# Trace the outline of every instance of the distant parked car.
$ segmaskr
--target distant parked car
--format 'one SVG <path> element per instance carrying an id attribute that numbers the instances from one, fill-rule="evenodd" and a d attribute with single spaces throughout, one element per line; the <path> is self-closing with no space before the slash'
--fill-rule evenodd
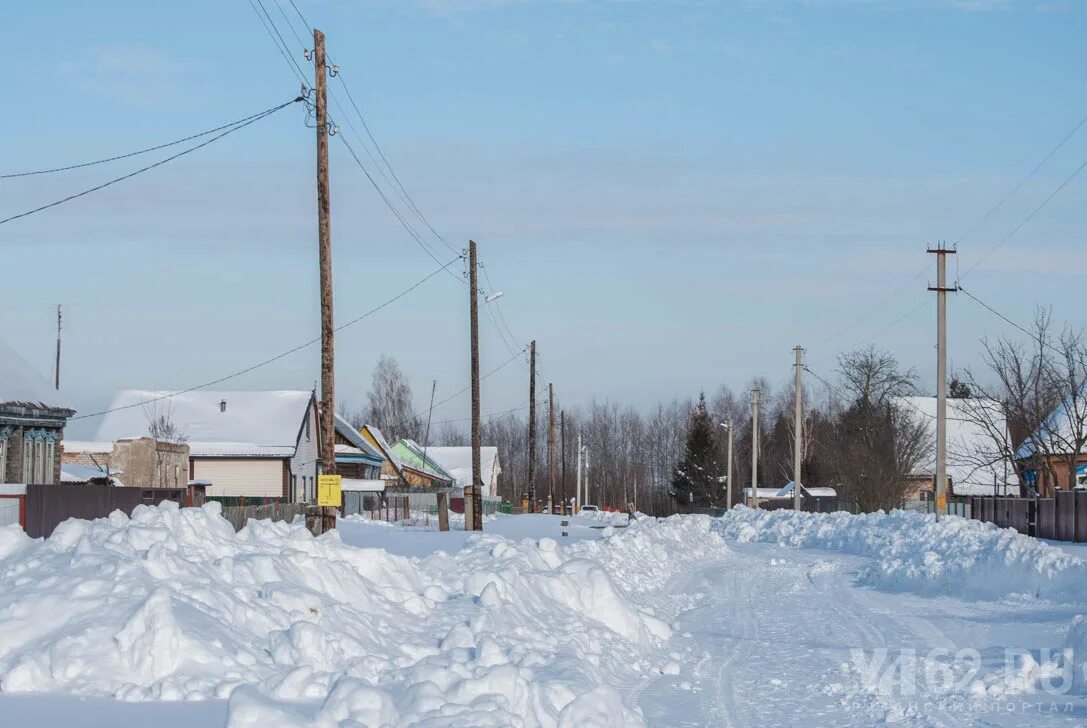
<path id="1" fill-rule="evenodd" d="M 600 509 L 595 505 L 591 505 L 587 504 L 581 506 L 581 511 L 589 511 L 598 512 Z"/>

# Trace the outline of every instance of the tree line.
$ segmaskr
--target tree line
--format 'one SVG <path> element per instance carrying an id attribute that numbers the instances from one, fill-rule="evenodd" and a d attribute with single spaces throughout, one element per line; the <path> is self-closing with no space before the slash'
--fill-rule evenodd
<path id="1" fill-rule="evenodd" d="M 586 443 L 589 502 L 619 510 L 634 502 L 641 511 L 664 516 L 682 509 L 726 507 L 727 432 L 722 423 L 733 427 L 732 502 L 737 504 L 751 481 L 752 440 L 751 389 L 761 391 L 758 487 L 779 489 L 792 480 L 794 436 L 794 382 L 775 385 L 760 376 L 738 391 L 724 385 L 642 410 L 607 400 L 566 407 L 556 400 L 556 499 L 574 497 L 578 433 Z M 898 507 L 930 463 L 934 449 L 934 422 L 902 403 L 904 397 L 919 394 L 918 376 L 891 354 L 870 346 L 841 354 L 830 379 L 807 377 L 804 395 L 802 478 L 804 486 L 831 486 L 861 512 Z M 1087 352 L 1081 334 L 1067 326 L 1055 335 L 1048 313 L 1037 314 L 1029 345 L 1009 338 L 983 342 L 982 366 L 955 373 L 949 394 L 964 404 L 956 410 L 988 434 L 957 455 L 982 467 L 1009 461 L 1023 495 L 1040 485 L 1031 483 L 1030 472 L 1039 473 L 1038 482 L 1056 482 L 1052 461 L 1072 463 L 1070 478 L 1074 486 L 1075 465 L 1087 444 Z M 412 388 L 394 359 L 383 356 L 374 372 L 366 408 L 348 413 L 354 424 L 377 424 L 391 441 L 406 437 L 428 445 L 464 445 L 470 442 L 468 421 L 444 422 L 427 428 L 426 412 L 414 410 Z M 528 491 L 528 414 L 520 410 L 482 420 L 482 443 L 497 447 L 502 471 L 497 494 L 517 505 Z M 551 491 L 546 400 L 538 403 L 535 493 L 542 504 Z M 1015 458 L 1023 442 L 1034 443 L 1034 457 Z M 561 409 L 567 426 L 559 432 L 558 418 Z M 1063 421 L 1051 422 L 1056 410 Z"/>

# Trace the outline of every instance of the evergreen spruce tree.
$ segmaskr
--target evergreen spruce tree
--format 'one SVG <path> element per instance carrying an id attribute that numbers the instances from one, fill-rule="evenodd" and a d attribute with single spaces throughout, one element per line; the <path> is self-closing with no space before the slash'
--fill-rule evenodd
<path id="1" fill-rule="evenodd" d="M 717 479 L 724 474 L 723 466 L 717 459 L 717 446 L 713 421 L 706 408 L 704 393 L 701 393 L 697 407 L 690 417 L 687 441 L 683 457 L 674 474 L 672 484 L 679 506 L 710 507 L 720 505 L 723 500 L 723 491 Z"/>

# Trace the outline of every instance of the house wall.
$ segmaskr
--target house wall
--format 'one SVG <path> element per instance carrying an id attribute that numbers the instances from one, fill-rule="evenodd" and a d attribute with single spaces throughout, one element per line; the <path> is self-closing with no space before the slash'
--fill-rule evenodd
<path id="1" fill-rule="evenodd" d="M 284 497 L 284 458 L 191 458 L 192 479 L 211 481 L 212 486 L 207 489 L 207 496 Z"/>
<path id="2" fill-rule="evenodd" d="M 380 479 L 391 485 L 401 485 L 400 475 L 388 453 L 384 452 L 377 441 L 365 428 L 360 431 L 361 436 L 386 458 L 381 466 L 380 475 Z"/>
<path id="3" fill-rule="evenodd" d="M 122 471 L 117 477 L 125 486 L 140 487 L 185 488 L 189 477 L 189 445 L 158 441 L 150 437 L 120 440 L 113 443 L 111 450 L 103 452 L 63 452 L 62 463 L 98 468 L 108 468 Z"/>
<path id="4" fill-rule="evenodd" d="M 315 491 L 319 457 L 318 444 L 317 410 L 315 404 L 311 403 L 299 432 L 295 455 L 290 459 L 287 485 L 288 497 L 292 502 L 306 502 L 306 492 Z M 306 487 L 310 483 L 314 484 L 312 488 Z"/>
<path id="5" fill-rule="evenodd" d="M 0 482 L 9 483 L 22 483 L 26 480 L 23 476 L 24 436 L 24 427 L 16 425 L 6 425 L 0 417 L 0 429 L 6 433 L 6 441 L 4 457 L 4 466 L 0 471 Z M 62 458 L 62 450 L 63 428 L 37 427 L 31 427 L 30 429 L 45 429 L 54 436 L 54 449 L 52 483 L 59 483 Z"/>
<path id="6" fill-rule="evenodd" d="M 1052 496 L 1055 490 L 1067 490 L 1069 486 L 1069 468 L 1062 458 L 1047 458 L 1046 467 L 1040 475 L 1040 494 L 1044 497 Z M 1081 453 L 1076 464 L 1087 464 L 1087 453 Z M 1050 473 L 1054 482 L 1050 482 Z"/>

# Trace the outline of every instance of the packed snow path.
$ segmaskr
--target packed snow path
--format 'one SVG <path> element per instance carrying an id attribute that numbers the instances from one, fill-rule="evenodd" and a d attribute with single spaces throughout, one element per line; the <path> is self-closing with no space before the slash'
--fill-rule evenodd
<path id="1" fill-rule="evenodd" d="M 1011 686 L 1011 695 L 1001 687 L 990 698 L 971 699 L 969 690 L 930 691 L 919 666 L 917 693 L 905 696 L 894 681 L 886 691 L 868 684 L 851 654 L 855 648 L 871 659 L 885 653 L 887 667 L 901 654 L 916 654 L 919 660 L 938 650 L 954 656 L 962 647 L 981 650 L 984 664 L 975 677 L 1004 673 L 1004 646 L 1061 647 L 1075 609 L 1025 613 L 1023 603 L 992 604 L 881 591 L 857 585 L 858 574 L 872 559 L 764 544 L 734 544 L 725 558 L 677 576 L 670 587 L 695 598 L 700 605 L 680 615 L 668 649 L 679 656 L 677 674 L 660 677 L 636 698 L 649 726 L 867 726 L 886 723 L 932 726 L 988 725 L 1084 725 L 1087 707 L 1079 696 L 1060 696 L 1055 712 L 1046 694 L 1025 694 L 1025 686 Z"/>
<path id="2" fill-rule="evenodd" d="M 578 518 L 563 542 L 557 516 L 514 516 L 488 521 L 485 534 L 422 532 L 366 522 L 342 521 L 338 532 L 313 540 L 300 525 L 254 523 L 236 535 L 212 508 L 179 510 L 166 505 L 94 522 L 68 522 L 48 541 L 31 541 L 14 529 L 0 529 L 0 725 L 228 726 L 462 726 L 586 727 L 655 726 L 1082 725 L 1087 723 L 1087 620 L 1087 564 L 1067 551 L 977 522 L 902 514 L 854 516 L 734 511 L 724 518 L 647 519 L 626 529 L 597 528 L 607 523 Z"/>

